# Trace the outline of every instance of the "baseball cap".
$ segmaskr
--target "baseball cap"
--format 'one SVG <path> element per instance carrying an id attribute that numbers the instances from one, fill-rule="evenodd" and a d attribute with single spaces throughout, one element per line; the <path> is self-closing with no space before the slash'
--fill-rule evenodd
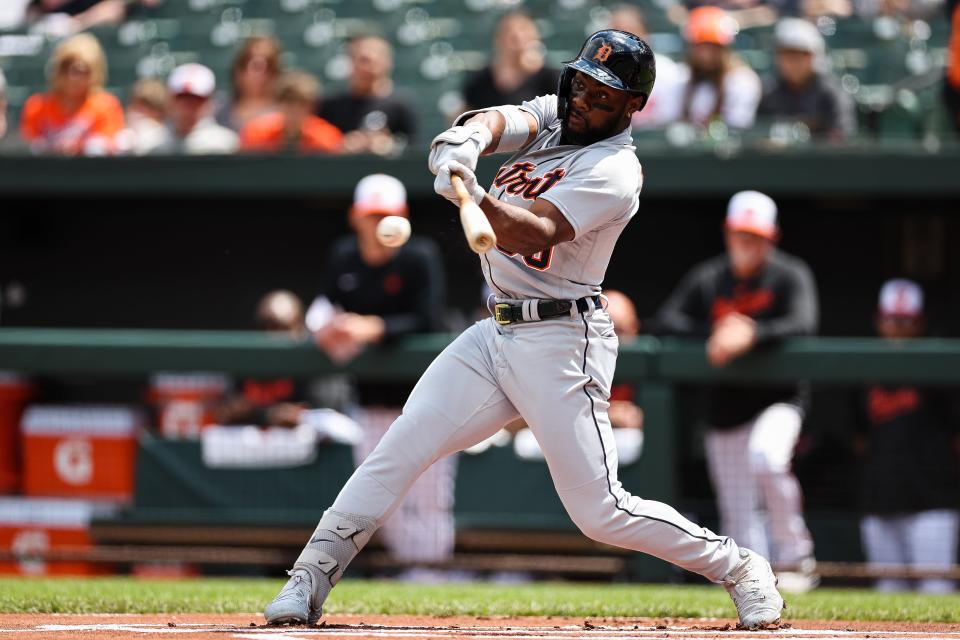
<path id="1" fill-rule="evenodd" d="M 728 47 L 733 41 L 739 30 L 736 20 L 721 8 L 713 6 L 704 6 L 693 9 L 688 15 L 688 19 L 684 31 L 685 40 L 692 43 L 710 43 Z"/>
<path id="2" fill-rule="evenodd" d="M 891 279 L 881 287 L 878 306 L 880 314 L 886 316 L 917 317 L 923 314 L 924 300 L 923 289 L 916 283 L 907 279 Z"/>
<path id="3" fill-rule="evenodd" d="M 354 200 L 350 212 L 351 218 L 357 218 L 375 214 L 408 217 L 405 186 L 396 178 L 385 174 L 372 174 L 361 179 L 356 186 L 354 194 Z"/>
<path id="4" fill-rule="evenodd" d="M 750 233 L 774 240 L 779 236 L 779 230 L 777 220 L 777 207 L 774 201 L 768 196 L 757 191 L 743 191 L 735 194 L 728 203 L 726 222 L 726 229 L 733 231 L 740 231 Z"/>
<path id="5" fill-rule="evenodd" d="M 774 37 L 776 48 L 803 51 L 816 55 L 823 55 L 825 48 L 824 39 L 815 25 L 805 20 L 797 18 L 786 18 L 779 21 L 775 28 Z"/>
<path id="6" fill-rule="evenodd" d="M 204 98 L 208 98 L 213 94 L 216 87 L 215 76 L 212 70 L 202 64 L 194 63 L 189 63 L 176 67 L 168 78 L 168 87 L 172 95 L 179 95 L 186 94 Z"/>

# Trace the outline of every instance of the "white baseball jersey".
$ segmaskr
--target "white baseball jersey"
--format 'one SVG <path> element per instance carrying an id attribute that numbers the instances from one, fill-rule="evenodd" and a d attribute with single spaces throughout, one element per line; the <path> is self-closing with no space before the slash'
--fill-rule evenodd
<path id="1" fill-rule="evenodd" d="M 560 145 L 560 121 L 557 115 L 557 96 L 547 95 L 522 103 L 521 108 L 536 118 L 539 132 L 530 144 L 515 154 L 501 166 L 489 190 L 491 197 L 528 210 L 538 198 L 549 201 L 561 211 L 576 232 L 574 240 L 560 244 L 531 256 L 512 254 L 498 248 L 480 256 L 484 276 L 492 291 L 502 299 L 544 298 L 572 299 L 599 294 L 604 276 L 619 235 L 637 210 L 642 182 L 642 171 L 633 146 L 629 127 L 612 137 L 588 146 Z"/>

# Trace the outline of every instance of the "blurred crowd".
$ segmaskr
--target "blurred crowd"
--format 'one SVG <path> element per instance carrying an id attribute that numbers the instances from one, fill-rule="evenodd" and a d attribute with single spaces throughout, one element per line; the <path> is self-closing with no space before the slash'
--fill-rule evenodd
<path id="1" fill-rule="evenodd" d="M 238 152 L 371 153 L 392 157 L 419 140 L 418 124 L 423 118 L 410 96 L 418 87 L 397 87 L 393 81 L 394 55 L 389 40 L 377 33 L 355 33 L 344 45 L 349 64 L 344 91 L 325 96 L 319 79 L 309 71 L 284 68 L 282 43 L 271 36 L 252 36 L 240 44 L 228 78 L 217 78 L 210 68 L 196 61 L 176 67 L 164 78 L 142 78 L 123 97 L 107 93 L 108 59 L 96 37 L 84 29 L 114 23 L 164 0 L 13 0 L 0 17 L 0 26 L 21 21 L 45 25 L 45 33 L 63 37 L 47 63 L 48 89 L 32 96 L 24 103 L 17 128 L 5 127 L 6 102 L 0 69 L 0 149 L 71 155 L 221 154 Z M 658 77 L 649 105 L 635 117 L 633 132 L 666 131 L 668 140 L 721 139 L 738 132 L 761 131 L 766 140 L 781 144 L 812 141 L 838 145 L 858 134 L 858 109 L 853 95 L 857 87 L 832 74 L 820 17 L 859 15 L 866 19 L 939 20 L 945 9 L 952 24 L 959 20 L 955 2 L 948 0 L 946 8 L 932 0 L 806 0 L 802 2 L 743 1 L 671 6 L 668 13 L 685 45 L 679 60 L 657 54 Z M 446 103 L 445 116 L 451 119 L 463 110 L 524 101 L 556 90 L 558 71 L 549 65 L 536 20 L 520 10 L 504 12 L 495 26 L 487 64 L 466 77 L 457 101 Z M 772 25 L 771 71 L 763 78 L 738 54 L 735 44 L 741 28 Z M 942 86 L 942 107 L 953 126 L 960 125 L 960 47 L 953 36 L 943 69 L 932 80 Z M 650 38 L 642 10 L 632 3 L 610 7 L 605 25 Z"/>

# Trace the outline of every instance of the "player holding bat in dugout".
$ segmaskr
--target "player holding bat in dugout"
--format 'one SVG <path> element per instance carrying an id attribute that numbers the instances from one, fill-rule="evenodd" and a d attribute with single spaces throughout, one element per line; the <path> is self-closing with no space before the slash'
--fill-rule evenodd
<path id="1" fill-rule="evenodd" d="M 617 479 L 617 452 L 607 412 L 618 342 L 601 293 L 601 284 L 618 237 L 638 209 L 643 176 L 630 135 L 631 116 L 645 106 L 655 83 L 654 54 L 645 42 L 627 32 L 608 30 L 590 35 L 576 58 L 565 64 L 556 95 L 461 115 L 454 126 L 433 139 L 428 165 L 436 176 L 435 191 L 461 208 L 466 235 L 474 241 L 484 221 L 491 226 L 497 245 L 478 256 L 493 297 L 490 317 L 468 328 L 429 365 L 385 437 L 347 482 L 290 571 L 290 579 L 264 612 L 269 624 L 317 622 L 324 602 L 349 563 L 395 509 L 414 480 L 436 460 L 482 441 L 521 416 L 537 437 L 564 508 L 584 534 L 601 542 L 654 555 L 723 585 L 732 597 L 743 627 L 756 628 L 779 622 L 783 603 L 767 559 L 682 517 L 673 507 L 629 494 Z M 479 185 L 474 173 L 479 156 L 494 153 L 509 154 L 488 191 Z"/>

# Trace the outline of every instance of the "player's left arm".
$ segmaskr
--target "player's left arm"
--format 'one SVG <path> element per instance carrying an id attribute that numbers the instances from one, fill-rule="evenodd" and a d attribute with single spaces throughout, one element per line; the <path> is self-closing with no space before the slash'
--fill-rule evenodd
<path id="1" fill-rule="evenodd" d="M 788 280 L 786 314 L 777 318 L 765 320 L 757 320 L 755 326 L 755 345 L 763 344 L 782 338 L 792 336 L 812 335 L 817 333 L 819 321 L 819 306 L 815 281 L 812 273 L 807 265 L 800 263 L 790 265 L 790 276 Z"/>
<path id="2" fill-rule="evenodd" d="M 533 255 L 560 243 L 573 240 L 575 236 L 574 228 L 556 205 L 539 197 L 529 210 L 500 201 L 486 194 L 479 205 L 486 215 L 497 237 L 497 243 L 505 250 L 527 256 Z"/>

